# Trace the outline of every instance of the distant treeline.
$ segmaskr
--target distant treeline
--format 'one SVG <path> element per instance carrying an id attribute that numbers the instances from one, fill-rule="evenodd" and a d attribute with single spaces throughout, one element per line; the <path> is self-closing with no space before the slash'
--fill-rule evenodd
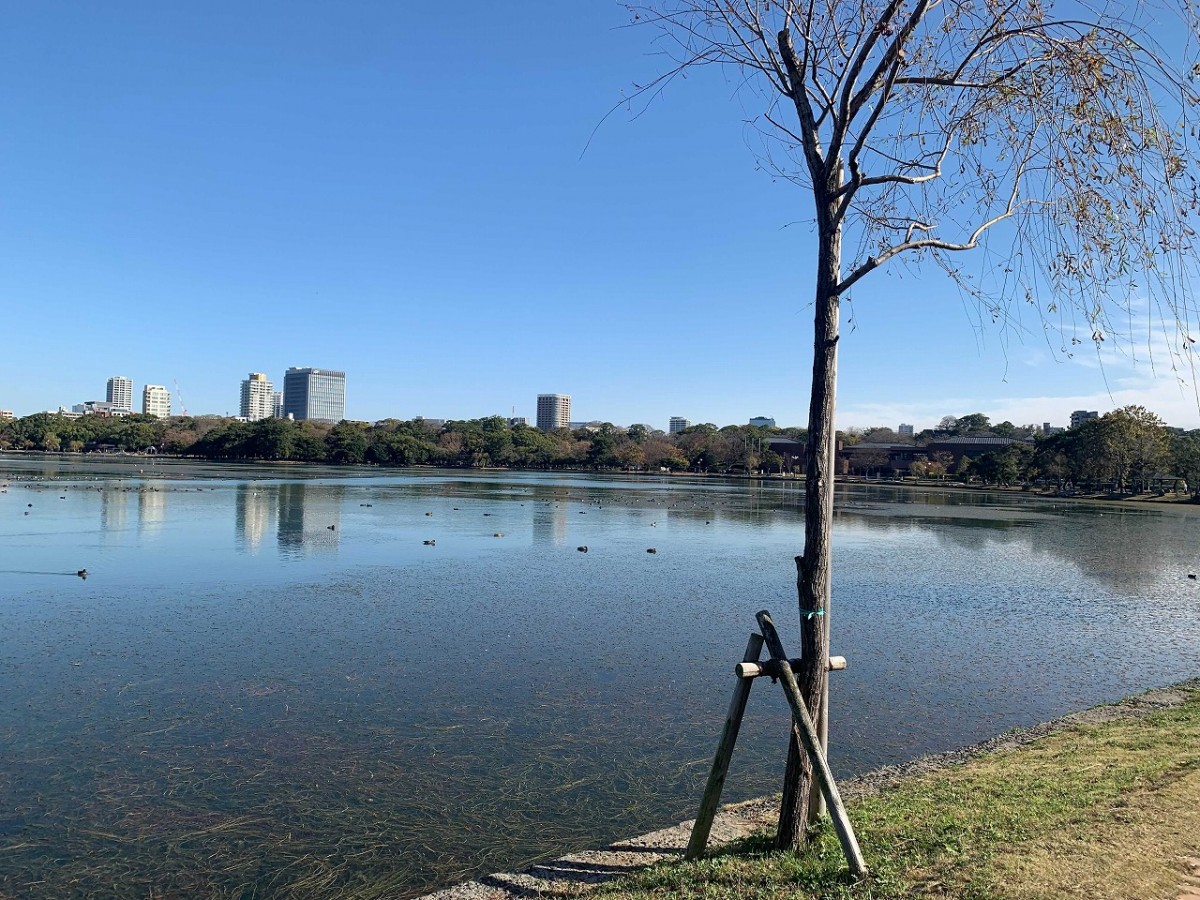
<path id="1" fill-rule="evenodd" d="M 883 445 L 908 442 L 918 449 L 929 441 L 950 438 L 996 436 L 1017 439 L 1005 449 L 972 457 L 963 456 L 954 463 L 948 454 L 931 453 L 910 463 L 902 473 L 885 452 L 873 464 L 874 474 L 910 474 L 928 477 L 956 477 L 962 480 L 1002 485 L 1028 484 L 1127 493 L 1182 487 L 1184 482 L 1194 491 L 1200 488 L 1200 432 L 1167 428 L 1157 415 L 1140 406 L 1128 406 L 1048 436 L 1033 426 L 1016 427 L 1007 422 L 993 427 L 986 416 L 977 413 L 957 418 L 947 416 L 938 427 L 907 439 L 883 428 L 848 434 L 848 441 Z"/>
<path id="2" fill-rule="evenodd" d="M 83 416 L 76 418 L 42 413 L 0 423 L 0 449 L 57 452 L 154 452 L 202 459 L 289 461 L 351 465 L 474 467 L 638 469 L 709 472 L 752 471 L 779 472 L 797 468 L 800 460 L 793 444 L 785 456 L 771 449 L 771 440 L 783 438 L 804 442 L 805 429 L 701 424 L 672 435 L 637 424 L 624 429 L 608 424 L 583 429 L 546 432 L 524 425 L 510 426 L 503 417 L 437 423 L 388 419 L 374 424 L 346 421 L 335 424 L 271 418 L 250 423 L 222 417 Z M 886 453 L 873 467 L 875 474 L 951 477 L 990 484 L 1040 483 L 1066 487 L 1107 487 L 1119 491 L 1148 490 L 1176 479 L 1200 488 L 1200 431 L 1183 432 L 1166 428 L 1157 415 L 1132 405 L 1052 435 L 1040 435 L 1033 426 L 992 425 L 983 414 L 944 418 L 940 426 L 906 438 L 886 429 L 855 430 L 842 435 L 844 443 L 909 443 L 917 450 L 930 441 L 952 437 L 994 435 L 1019 439 L 1002 451 L 959 460 L 955 466 L 935 453 L 889 472 Z"/>
<path id="3" fill-rule="evenodd" d="M 271 418 L 251 422 L 219 417 L 175 417 L 163 420 L 139 414 L 116 418 L 89 414 L 75 419 L 45 412 L 0 423 L 0 448 L 54 452 L 152 451 L 172 455 L 218 460 L 256 460 L 397 466 L 426 465 L 453 467 L 586 468 L 654 469 L 719 471 L 766 468 L 777 472 L 785 459 L 768 448 L 770 437 L 789 437 L 804 441 L 804 429 L 765 429 L 748 426 L 699 425 L 672 436 L 639 424 L 623 430 L 608 424 L 586 429 L 546 432 L 524 425 L 510 426 L 505 418 L 498 417 L 433 424 L 422 420 L 387 420 L 373 424 L 345 421 L 336 424 Z"/>

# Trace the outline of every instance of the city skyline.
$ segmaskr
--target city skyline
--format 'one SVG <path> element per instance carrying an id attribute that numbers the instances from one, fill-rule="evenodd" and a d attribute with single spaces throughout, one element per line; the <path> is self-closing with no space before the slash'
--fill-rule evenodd
<path id="1" fill-rule="evenodd" d="M 0 39 L 0 72 L 14 89 L 0 97 L 10 167 L 24 176 L 10 186 L 0 236 L 9 252 L 0 261 L 8 333 L 41 333 L 47 308 L 80 325 L 61 335 L 53 361 L 31 341 L 13 342 L 0 362 L 0 406 L 21 415 L 93 398 L 94 374 L 120 367 L 172 389 L 175 411 L 221 414 L 236 411 L 234 389 L 249 369 L 280 374 L 298 358 L 352 365 L 355 387 L 345 414 L 354 419 L 535 415 L 531 399 L 548 384 L 566 384 L 587 419 L 666 425 L 680 411 L 692 422 L 736 423 L 762 410 L 781 423 L 805 425 L 811 345 L 809 212 L 790 188 L 760 171 L 748 149 L 741 103 L 716 72 L 700 72 L 660 95 L 643 114 L 620 107 L 622 92 L 662 71 L 646 31 L 629 27 L 620 5 L 509 9 L 480 5 L 466 20 L 366 4 L 288 6 L 270 1 L 250 7 L 131 4 L 111 9 L 79 8 L 69 20 L 36 3 L 13 8 Z M 962 298 L 938 269 L 889 267 L 855 287 L 840 344 L 838 427 L 936 423 L 942 415 L 981 411 L 996 421 L 1066 423 L 1071 412 L 1143 404 L 1179 427 L 1200 427 L 1200 407 L 1189 366 L 1171 368 L 1170 348 L 1145 317 L 1126 323 L 1135 340 L 1093 349 L 1087 322 L 1048 331 L 1036 309 L 1019 302 L 999 319 Z M 440 50 L 467 42 L 473 67 L 445 67 Z M 129 340 L 129 321 L 154 321 L 156 339 Z M 995 261 L 964 254 L 965 270 L 986 276 Z M 243 328 L 247 309 L 265 315 L 271 327 Z M 481 71 L 496 89 L 483 98 L 476 86 Z M 486 153 L 479 150 L 479 128 L 491 135 Z"/>
<path id="2" fill-rule="evenodd" d="M 315 418 L 332 422 L 346 418 L 352 421 L 375 422 L 391 419 L 419 419 L 438 422 L 496 417 L 506 418 L 510 424 L 529 421 L 529 417 L 494 411 L 477 416 L 385 415 L 371 421 L 345 416 L 345 372 L 302 367 L 288 367 L 284 381 L 290 374 L 305 399 L 297 399 L 289 410 L 267 374 L 252 372 L 240 382 L 240 399 L 237 417 L 251 421 L 271 417 Z M 666 433 L 675 433 L 696 425 L 711 424 L 720 427 L 742 424 L 781 428 L 808 427 L 806 422 L 776 422 L 774 417 L 751 416 L 732 421 L 692 420 L 676 415 L 666 417 L 667 424 L 661 425 L 656 418 L 631 421 L 596 418 L 572 421 L 572 395 L 539 393 L 534 403 L 536 427 L 544 430 L 605 422 L 621 427 L 641 424 Z M 981 412 L 994 424 L 1008 423 L 1020 428 L 1032 428 L 1047 433 L 1075 427 L 1088 419 L 1097 418 L 1109 410 L 1073 409 L 1061 423 L 1056 420 L 1037 421 L 1028 417 L 1002 418 L 986 410 L 976 409 L 971 411 L 939 412 L 925 424 L 880 421 L 839 427 L 840 431 L 862 431 L 883 428 L 911 438 L 915 431 L 931 430 L 947 416 L 956 417 Z M 113 376 L 106 381 L 106 401 L 86 401 L 69 406 L 71 413 L 139 412 L 162 418 L 186 414 L 173 409 L 171 393 L 164 386 L 148 384 L 143 387 L 141 409 L 135 410 L 112 399 L 132 396 L 137 382 L 124 376 Z M 231 412 L 191 412 L 185 415 L 198 416 L 235 417 Z M 49 406 L 33 412 L 64 412 L 68 406 L 60 403 L 57 407 Z M 315 395 L 310 394 L 309 379 L 315 374 L 320 385 Z M 308 415 L 309 404 L 314 402 L 322 414 Z M 1187 429 L 1164 417 L 1165 425 Z M 15 413 L 17 418 L 33 413 Z M 0 409 L 8 417 L 12 410 Z"/>

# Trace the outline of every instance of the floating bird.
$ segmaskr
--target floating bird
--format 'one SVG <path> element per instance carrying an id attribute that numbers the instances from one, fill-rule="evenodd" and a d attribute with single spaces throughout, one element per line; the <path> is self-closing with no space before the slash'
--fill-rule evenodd
<path id="1" fill-rule="evenodd" d="M 657 553 L 657 549 L 652 547 L 648 548 L 646 552 L 650 554 L 655 554 Z"/>
<path id="2" fill-rule="evenodd" d="M 434 546 L 436 545 L 436 541 L 431 539 L 432 540 L 425 540 L 424 539 L 423 544 L 427 546 Z"/>
<path id="3" fill-rule="evenodd" d="M 330 525 L 326 527 L 328 528 L 327 529 L 332 531 L 335 530 L 336 526 L 334 525 Z"/>
<path id="4" fill-rule="evenodd" d="M 588 548 L 585 544 L 581 546 L 577 547 L 578 552 L 586 553 L 588 552 Z"/>
<path id="5" fill-rule="evenodd" d="M 82 579 L 86 579 L 88 576 L 88 571 L 85 567 L 84 569 L 77 570 L 76 575 Z"/>
<path id="6" fill-rule="evenodd" d="M 1197 575 L 1189 573 L 1188 576 L 1187 574 L 1188 579 L 1195 580 L 1197 579 Z"/>
<path id="7" fill-rule="evenodd" d="M 431 512 L 427 512 L 426 511 L 425 516 L 430 517 L 434 514 Z"/>
<path id="8" fill-rule="evenodd" d="M 498 533 L 494 533 L 494 537 L 499 538 L 505 537 L 504 536 L 504 534 L 500 532 L 496 532 Z"/>

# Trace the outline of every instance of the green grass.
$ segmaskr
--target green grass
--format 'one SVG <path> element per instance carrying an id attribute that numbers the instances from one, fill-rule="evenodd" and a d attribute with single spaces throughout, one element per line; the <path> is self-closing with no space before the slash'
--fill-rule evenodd
<path id="1" fill-rule="evenodd" d="M 1183 706 L 1145 716 L 1063 731 L 1017 749 L 982 757 L 961 766 L 907 780 L 899 786 L 850 804 L 850 814 L 872 875 L 858 885 L 847 882 L 844 861 L 831 828 L 826 827 L 805 852 L 796 855 L 771 851 L 769 835 L 754 836 L 697 862 L 663 864 L 595 890 L 614 898 L 877 898 L 937 896 L 966 898 L 1069 897 L 1128 897 L 1177 896 L 1186 857 L 1200 856 L 1200 691 L 1192 690 Z"/>

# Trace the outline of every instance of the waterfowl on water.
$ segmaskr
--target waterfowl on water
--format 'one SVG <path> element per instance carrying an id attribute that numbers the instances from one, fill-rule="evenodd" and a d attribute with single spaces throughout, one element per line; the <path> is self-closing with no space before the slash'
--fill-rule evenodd
<path id="1" fill-rule="evenodd" d="M 588 552 L 588 548 L 585 544 L 581 546 L 577 547 L 578 552 L 586 553 Z"/>

